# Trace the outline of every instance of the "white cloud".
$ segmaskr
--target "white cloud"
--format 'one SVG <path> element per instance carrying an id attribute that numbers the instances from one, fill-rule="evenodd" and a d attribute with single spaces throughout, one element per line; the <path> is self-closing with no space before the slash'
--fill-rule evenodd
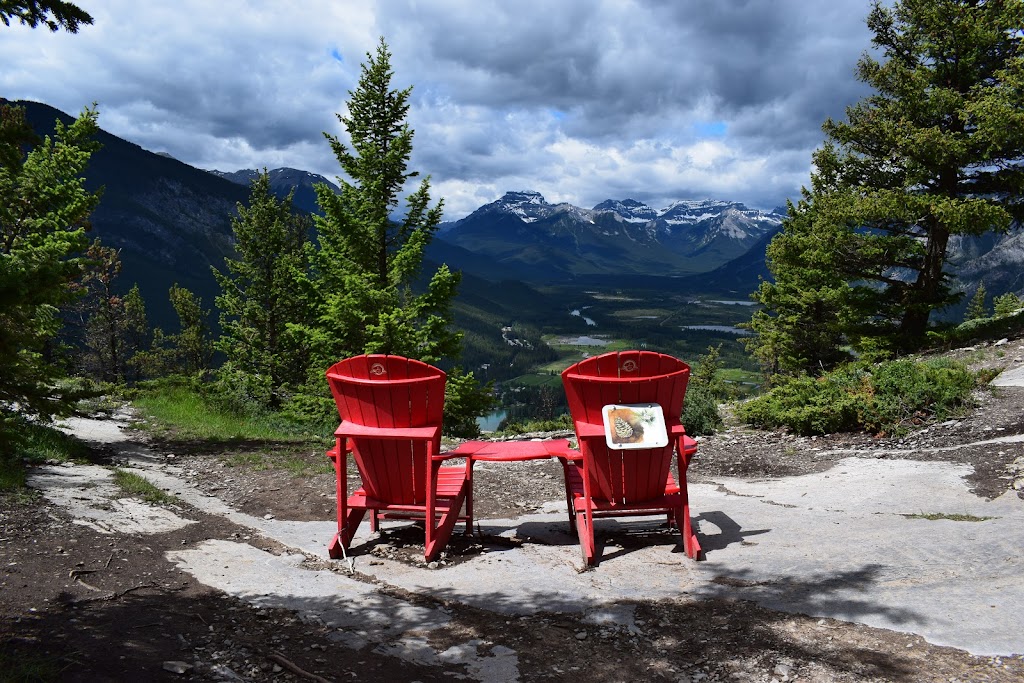
<path id="1" fill-rule="evenodd" d="M 104 129 L 202 168 L 299 167 L 331 177 L 340 172 L 321 132 L 341 133 L 335 114 L 342 109 L 366 55 L 384 35 L 393 53 L 394 87 L 413 85 L 414 168 L 432 176 L 435 196 L 446 196 L 446 219 L 455 219 L 512 189 L 536 189 L 549 198 L 590 206 L 608 198 L 634 197 L 654 203 L 710 196 L 771 208 L 796 195 L 808 176 L 811 150 L 821 141 L 820 124 L 826 116 L 837 116 L 866 92 L 853 78 L 856 59 L 869 45 L 864 0 L 781 0 L 771 3 L 725 3 L 715 0 L 654 0 L 612 1 L 390 0 L 384 4 L 354 0 L 226 0 L 215 4 L 200 0 L 80 0 L 96 21 L 75 35 L 0 26 L 0 96 L 43 101 L 72 114 L 97 100 Z"/>

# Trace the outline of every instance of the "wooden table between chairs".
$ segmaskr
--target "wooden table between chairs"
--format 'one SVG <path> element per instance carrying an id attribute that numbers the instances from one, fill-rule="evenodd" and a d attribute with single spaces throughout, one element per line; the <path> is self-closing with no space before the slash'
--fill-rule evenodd
<path id="1" fill-rule="evenodd" d="M 571 450 L 567 439 L 540 441 L 466 441 L 453 450 L 445 453 L 445 457 L 465 457 L 473 461 L 506 462 L 515 462 L 544 459 L 555 457 L 575 459 L 578 453 Z"/>

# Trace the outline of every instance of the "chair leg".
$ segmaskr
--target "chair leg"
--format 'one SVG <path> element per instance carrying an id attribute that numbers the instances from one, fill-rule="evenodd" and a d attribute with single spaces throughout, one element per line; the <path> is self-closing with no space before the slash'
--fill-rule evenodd
<path id="1" fill-rule="evenodd" d="M 347 549 L 350 545 L 356 531 L 366 512 L 366 508 L 354 508 L 350 507 L 343 519 L 339 520 L 339 530 L 332 539 L 328 548 L 329 556 L 333 559 L 338 559 L 343 557 L 343 553 L 342 548 Z"/>
<path id="2" fill-rule="evenodd" d="M 561 462 L 563 469 L 564 482 L 570 533 L 577 531 L 577 526 L 574 509 L 572 490 L 570 483 L 570 472 L 569 468 L 572 466 L 568 460 L 564 458 L 558 458 Z"/>
<path id="3" fill-rule="evenodd" d="M 699 560 L 702 550 L 693 527 L 688 504 L 684 503 L 677 513 L 678 527 L 682 537 L 686 554 L 693 560 Z"/>
<path id="4" fill-rule="evenodd" d="M 465 524 L 464 535 L 469 536 L 473 535 L 473 487 L 472 483 L 474 462 L 471 457 L 468 467 L 468 479 L 466 499 L 466 520 Z"/>
<path id="5" fill-rule="evenodd" d="M 435 512 L 429 509 L 425 519 L 425 561 L 429 562 L 435 560 L 446 545 L 458 520 L 467 495 L 467 487 L 464 485 L 458 496 L 449 500 L 447 508 L 441 515 L 435 527 Z"/>
<path id="6" fill-rule="evenodd" d="M 596 546 L 595 535 L 592 516 L 588 516 L 586 509 L 576 510 L 575 521 L 575 525 L 580 543 L 581 550 L 584 562 L 586 566 L 592 566 L 596 564 Z"/>

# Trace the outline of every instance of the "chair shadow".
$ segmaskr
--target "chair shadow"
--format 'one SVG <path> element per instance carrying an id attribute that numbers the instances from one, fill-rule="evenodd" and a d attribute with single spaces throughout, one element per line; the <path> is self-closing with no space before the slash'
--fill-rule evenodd
<path id="1" fill-rule="evenodd" d="M 595 567 L 603 561 L 625 556 L 653 545 L 671 545 L 671 553 L 684 553 L 683 543 L 677 528 L 668 528 L 663 515 L 660 520 L 654 516 L 628 521 L 623 518 L 600 518 L 595 521 Z M 517 534 L 523 538 L 528 538 L 529 542 L 540 543 L 551 546 L 579 546 L 579 538 L 576 532 L 571 531 L 567 521 L 556 523 L 525 522 L 517 527 Z"/>
<path id="2" fill-rule="evenodd" d="M 706 511 L 694 518 L 694 523 L 705 521 L 719 529 L 719 534 L 708 534 L 702 529 L 697 533 L 703 553 L 722 550 L 729 546 L 737 543 L 742 544 L 753 544 L 745 539 L 749 537 L 769 533 L 771 529 L 744 530 L 742 526 L 722 511 Z"/>
<path id="3" fill-rule="evenodd" d="M 667 526 L 664 520 L 659 521 L 652 518 L 634 521 L 627 521 L 617 518 L 596 519 L 595 527 L 596 563 L 625 556 L 652 545 L 672 545 L 671 553 L 676 554 L 685 552 L 678 528 Z M 733 544 L 754 544 L 748 537 L 770 533 L 771 529 L 745 529 L 723 511 L 707 511 L 694 518 L 693 523 L 698 529 L 698 537 L 702 550 L 702 559 L 706 559 L 706 553 L 722 550 Z M 570 530 L 567 521 L 561 524 L 549 522 L 525 522 L 515 527 L 517 537 L 527 542 L 561 546 L 579 545 L 578 536 Z M 719 533 L 709 534 L 698 524 L 703 521 L 717 528 Z"/>

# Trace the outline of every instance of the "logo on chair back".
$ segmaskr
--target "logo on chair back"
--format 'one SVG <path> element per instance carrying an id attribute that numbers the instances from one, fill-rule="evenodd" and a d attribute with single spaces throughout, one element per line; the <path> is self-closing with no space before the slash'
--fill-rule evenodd
<path id="1" fill-rule="evenodd" d="M 373 363 L 370 368 L 370 374 L 374 376 L 382 376 L 386 374 L 386 369 L 382 363 Z"/>
<path id="2" fill-rule="evenodd" d="M 630 373 L 634 372 L 638 369 L 638 365 L 635 360 L 630 359 L 623 362 L 621 366 L 621 371 Z"/>

